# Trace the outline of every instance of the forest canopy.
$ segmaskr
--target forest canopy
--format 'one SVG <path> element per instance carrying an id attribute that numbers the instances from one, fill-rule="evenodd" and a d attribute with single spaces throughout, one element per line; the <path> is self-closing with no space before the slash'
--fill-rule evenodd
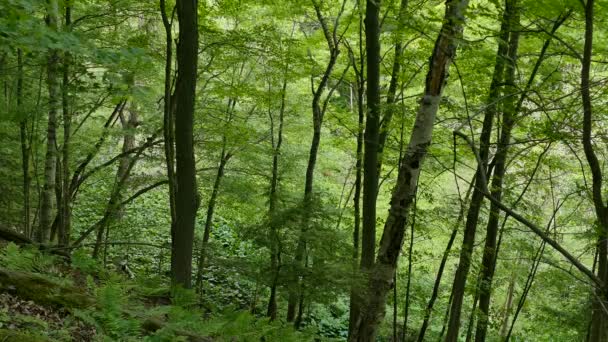
<path id="1" fill-rule="evenodd" d="M 0 340 L 13 341 L 503 341 L 608 341 L 608 201 L 604 177 L 608 150 L 607 55 L 607 3 L 593 0 L 152 0 L 0 0 Z"/>

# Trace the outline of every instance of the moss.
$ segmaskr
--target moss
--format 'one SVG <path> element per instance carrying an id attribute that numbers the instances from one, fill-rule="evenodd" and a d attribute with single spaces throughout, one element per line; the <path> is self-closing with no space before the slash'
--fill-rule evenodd
<path id="1" fill-rule="evenodd" d="M 68 308 L 84 308 L 94 304 L 94 299 L 73 286 L 65 285 L 51 279 L 36 274 L 24 272 L 7 270 L 0 267 L 0 290 L 8 291 L 17 295 L 22 298 L 34 301 L 39 304 L 65 307 Z"/>

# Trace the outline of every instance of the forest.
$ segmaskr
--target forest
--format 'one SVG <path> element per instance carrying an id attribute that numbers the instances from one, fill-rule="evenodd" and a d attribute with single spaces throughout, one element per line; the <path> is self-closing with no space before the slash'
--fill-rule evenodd
<path id="1" fill-rule="evenodd" d="M 587 0 L 0 0 L 0 341 L 16 341 L 346 341 L 350 342 L 495 341 L 608 342 L 608 185 L 608 113 L 608 1 Z"/>

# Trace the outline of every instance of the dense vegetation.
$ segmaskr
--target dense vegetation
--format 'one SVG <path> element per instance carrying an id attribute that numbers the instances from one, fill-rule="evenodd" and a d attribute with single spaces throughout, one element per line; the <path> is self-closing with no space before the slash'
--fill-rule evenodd
<path id="1" fill-rule="evenodd" d="M 200 0 L 131 1 L 127 0 L 0 0 L 0 341 L 330 341 L 608 341 L 608 202 L 604 180 L 608 130 L 606 123 L 607 3 L 593 0 Z"/>

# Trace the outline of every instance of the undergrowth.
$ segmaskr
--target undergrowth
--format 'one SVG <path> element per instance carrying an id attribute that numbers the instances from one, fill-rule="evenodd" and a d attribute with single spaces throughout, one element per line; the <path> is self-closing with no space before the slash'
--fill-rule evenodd
<path id="1" fill-rule="evenodd" d="M 0 330 L 5 326 L 16 327 L 15 331 L 35 339 L 43 336 L 53 341 L 82 341 L 74 337 L 75 322 L 92 328 L 95 332 L 90 341 L 155 341 L 187 341 L 189 336 L 199 336 L 214 341 L 285 341 L 330 341 L 319 337 L 313 329 L 295 331 L 290 324 L 278 321 L 270 322 L 267 318 L 255 316 L 248 312 L 232 308 L 225 308 L 217 312 L 208 312 L 198 301 L 198 296 L 189 290 L 174 290 L 170 304 L 168 304 L 169 285 L 166 279 L 156 277 L 129 279 L 116 272 L 105 270 L 99 262 L 93 259 L 83 250 L 74 252 L 69 267 L 58 258 L 47 255 L 34 248 L 20 248 L 13 244 L 9 244 L 0 250 L 0 265 L 10 270 L 35 273 L 50 279 L 57 283 L 75 285 L 94 298 L 95 306 L 87 308 L 65 308 L 64 326 L 51 328 L 43 317 L 28 316 L 11 314 L 7 308 L 0 308 Z M 160 322 L 158 327 L 152 331 L 144 329 L 147 321 Z"/>

